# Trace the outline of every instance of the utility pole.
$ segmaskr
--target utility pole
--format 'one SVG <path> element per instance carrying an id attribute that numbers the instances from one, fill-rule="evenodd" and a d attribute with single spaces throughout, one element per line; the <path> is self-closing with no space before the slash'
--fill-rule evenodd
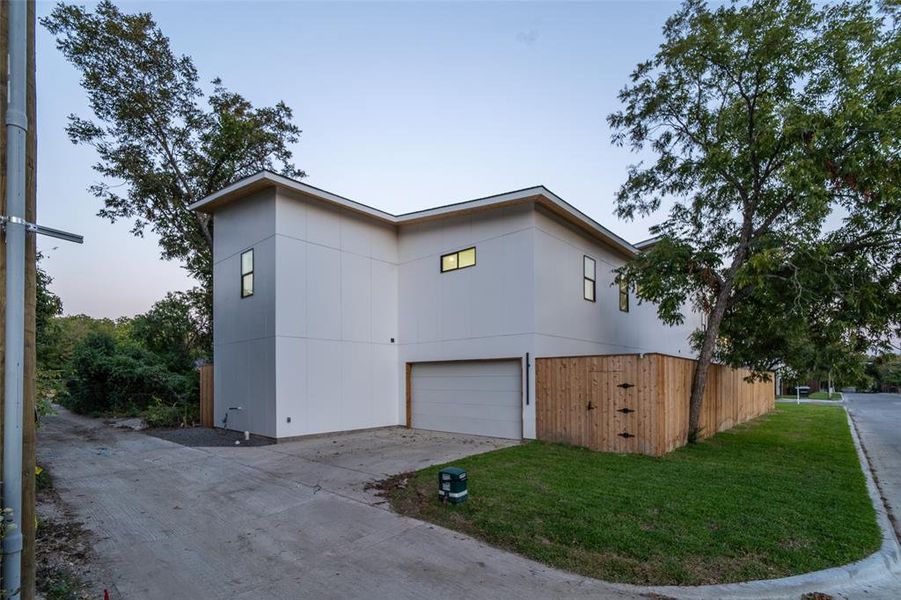
<path id="1" fill-rule="evenodd" d="M 5 253 L 4 352 L 2 492 L 5 532 L 2 542 L 2 584 L 6 597 L 15 600 L 22 598 L 22 554 L 24 538 L 23 491 L 23 467 L 26 462 L 23 457 L 25 357 L 25 325 L 26 175 L 27 133 L 28 8 L 27 3 L 13 0 L 4 3 L 4 15 L 8 32 L 6 36 L 7 98 L 4 122 L 6 130 L 5 159 Z"/>
<path id="2" fill-rule="evenodd" d="M 35 348 L 36 234 L 41 234 L 81 243 L 80 236 L 36 225 L 36 173 L 35 2 L 31 0 L 1 0 L 0 5 L 0 167 L 0 223 L 4 239 L 0 246 L 0 336 L 2 355 L 0 367 L 2 454 L 2 500 L 4 508 L 12 509 L 5 522 L 8 527 L 2 543 L 2 586 L 6 598 L 17 600 L 33 600 L 35 592 L 35 383 L 36 361 Z"/>

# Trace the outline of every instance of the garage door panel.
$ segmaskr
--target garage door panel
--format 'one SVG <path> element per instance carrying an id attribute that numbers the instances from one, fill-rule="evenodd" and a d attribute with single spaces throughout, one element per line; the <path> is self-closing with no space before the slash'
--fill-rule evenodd
<path id="1" fill-rule="evenodd" d="M 474 377 L 498 375 L 503 376 L 519 375 L 520 365 L 518 361 L 495 360 L 485 361 L 461 361 L 438 363 L 420 363 L 415 365 L 417 378 L 455 376 Z"/>
<path id="2" fill-rule="evenodd" d="M 464 405 L 492 405 L 511 406 L 511 392 L 502 390 L 482 391 L 458 390 L 451 389 L 439 390 L 418 389 L 414 388 L 414 397 L 419 405 L 434 403 L 454 403 Z"/>
<path id="3" fill-rule="evenodd" d="M 467 362 L 417 364 L 413 366 L 411 391 L 412 411 L 412 425 L 417 428 L 520 439 L 522 427 L 522 412 L 521 373 L 519 361 Z"/>
<path id="4" fill-rule="evenodd" d="M 511 383 L 510 376 L 489 375 L 483 376 L 441 376 L 433 375 L 418 378 L 414 383 L 413 391 L 426 390 L 469 391 L 475 392 L 492 391 L 509 392 Z"/>
<path id="5" fill-rule="evenodd" d="M 466 417 L 476 419 L 480 418 L 498 420 L 520 421 L 521 412 L 518 406 L 514 407 L 508 405 L 467 404 L 463 405 L 452 402 L 437 402 L 414 406 L 413 415 L 415 423 L 415 417 L 443 417 L 447 416 Z"/>
<path id="6" fill-rule="evenodd" d="M 455 417 L 444 417 L 440 426 L 423 426 L 418 428 L 436 431 L 442 431 L 472 435 L 477 435 L 513 439 L 521 439 L 521 424 L 508 421 L 501 421 L 486 419 L 478 419 Z"/>

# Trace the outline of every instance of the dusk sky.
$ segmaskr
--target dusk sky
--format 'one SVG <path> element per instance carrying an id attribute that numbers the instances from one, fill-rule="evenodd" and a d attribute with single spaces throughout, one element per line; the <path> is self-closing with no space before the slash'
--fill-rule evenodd
<path id="1" fill-rule="evenodd" d="M 507 3 L 365 3 L 119 2 L 126 12 L 151 11 L 177 53 L 191 55 L 205 84 L 217 77 L 259 106 L 285 100 L 303 132 L 295 150 L 295 164 L 309 174 L 304 182 L 396 214 L 542 184 L 624 238 L 638 242 L 663 215 L 643 221 L 621 222 L 614 216 L 614 195 L 635 155 L 612 145 L 605 117 L 620 106 L 616 97 L 635 65 L 655 54 L 664 20 L 679 6 L 675 2 Z M 189 288 L 192 283 L 177 263 L 162 261 L 155 237 L 134 238 L 125 222 L 113 224 L 96 216 L 99 204 L 86 190 L 98 177 L 91 167 L 96 157 L 89 147 L 71 145 L 64 130 L 68 113 L 92 117 L 77 74 L 56 49 L 53 37 L 39 25 L 37 34 L 38 90 L 38 213 L 41 224 L 84 234 L 83 247 L 46 238 L 39 241 L 55 291 L 63 300 L 65 313 L 115 317 L 143 312 L 168 291 Z M 53 3 L 38 2 L 39 18 L 51 11 Z"/>

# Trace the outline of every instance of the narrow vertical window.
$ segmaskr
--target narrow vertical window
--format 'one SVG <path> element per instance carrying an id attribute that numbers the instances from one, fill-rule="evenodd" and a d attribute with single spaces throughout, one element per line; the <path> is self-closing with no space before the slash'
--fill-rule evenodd
<path id="1" fill-rule="evenodd" d="M 245 298 L 253 295 L 254 291 L 254 280 L 253 276 L 254 268 L 254 260 L 253 249 L 249 249 L 241 254 L 241 297 Z"/>
<path id="2" fill-rule="evenodd" d="M 629 312 L 629 303 L 628 282 L 624 278 L 620 277 L 618 281 L 619 285 L 619 307 L 620 311 Z"/>
<path id="3" fill-rule="evenodd" d="M 585 255 L 583 258 L 583 295 L 584 299 L 593 302 L 596 300 L 596 263 L 594 259 Z"/>

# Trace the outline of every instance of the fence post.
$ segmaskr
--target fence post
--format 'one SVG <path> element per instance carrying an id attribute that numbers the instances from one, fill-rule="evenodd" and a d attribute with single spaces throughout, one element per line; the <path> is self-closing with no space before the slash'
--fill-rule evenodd
<path id="1" fill-rule="evenodd" d="M 214 389 L 213 385 L 214 379 L 214 367 L 213 363 L 206 363 L 200 367 L 200 416 L 201 426 L 206 427 L 213 427 L 214 422 L 213 415 L 213 409 Z"/>

